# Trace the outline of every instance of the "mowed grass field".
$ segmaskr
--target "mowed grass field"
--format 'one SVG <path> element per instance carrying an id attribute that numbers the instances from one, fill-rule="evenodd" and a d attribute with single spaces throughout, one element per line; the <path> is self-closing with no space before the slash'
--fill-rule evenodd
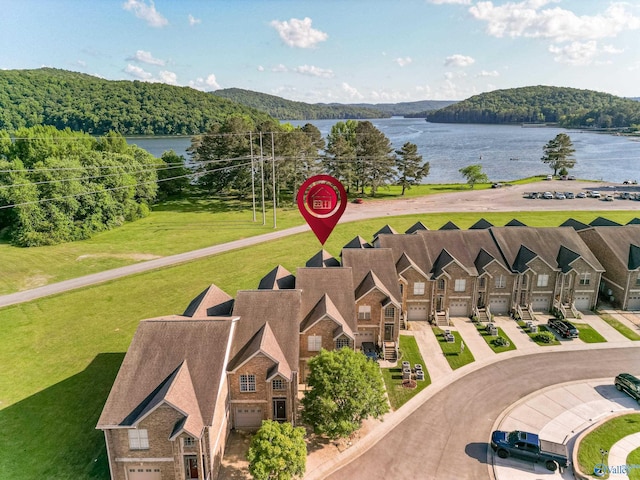
<path id="1" fill-rule="evenodd" d="M 293 273 L 321 248 L 311 232 L 284 239 L 110 282 L 27 303 L 0 309 L 0 433 L 0 479 L 107 479 L 109 475 L 102 433 L 94 429 L 118 369 L 140 319 L 183 312 L 192 298 L 213 282 L 235 297 L 237 289 L 254 289 L 262 277 L 279 263 Z M 96 253 L 123 251 L 147 252 L 155 248 L 166 253 L 182 251 L 255 234 L 252 229 L 229 218 L 219 220 L 229 212 L 208 213 L 205 201 L 204 212 L 191 211 L 186 207 L 172 206 L 171 210 L 102 235 L 91 241 Z M 438 228 L 450 220 L 465 229 L 482 217 L 496 225 L 503 225 L 514 217 L 531 226 L 557 226 L 570 216 L 587 223 L 597 216 L 588 212 L 552 212 L 536 213 L 513 212 L 489 214 L 438 214 L 391 217 L 338 225 L 324 248 L 337 257 L 342 246 L 358 234 L 368 240 L 386 223 L 401 232 L 419 220 L 431 228 Z M 28 258 L 31 252 L 42 260 L 33 262 L 34 267 L 65 269 L 76 260 L 73 253 L 64 258 L 52 248 L 47 254 L 28 249 L 17 249 L 25 257 L 16 256 L 12 247 L 3 245 L 0 254 L 3 261 L 3 275 L 13 269 L 13 262 Z M 623 223 L 633 218 L 633 212 L 607 212 L 607 217 Z M 297 212 L 290 211 L 290 224 L 300 223 Z M 201 224 L 189 225 L 186 217 L 203 219 Z M 58 247 L 70 251 L 78 246 L 70 244 Z M 13 258 L 5 263 L 5 252 Z"/>

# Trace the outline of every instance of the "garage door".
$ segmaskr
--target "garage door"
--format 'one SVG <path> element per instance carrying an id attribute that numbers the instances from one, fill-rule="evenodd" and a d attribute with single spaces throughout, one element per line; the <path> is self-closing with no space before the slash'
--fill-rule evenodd
<path id="1" fill-rule="evenodd" d="M 360 347 L 363 342 L 369 342 L 376 343 L 375 340 L 375 336 L 373 331 L 371 330 L 363 330 L 358 332 L 358 334 L 356 338 L 356 347 Z"/>
<path id="2" fill-rule="evenodd" d="M 491 313 L 498 315 L 504 315 L 508 314 L 509 310 L 509 304 L 508 299 L 504 298 L 491 298 L 489 304 Z"/>
<path id="3" fill-rule="evenodd" d="M 161 480 L 161 472 L 159 468 L 137 467 L 129 467 L 127 474 L 128 480 Z"/>
<path id="4" fill-rule="evenodd" d="M 253 429 L 260 428 L 263 418 L 262 407 L 237 407 L 235 413 L 236 411 L 235 420 L 235 428 L 240 429 Z"/>
<path id="5" fill-rule="evenodd" d="M 584 296 L 576 296 L 574 300 L 574 304 L 576 309 L 582 311 L 586 311 L 590 309 L 591 305 L 591 297 L 587 295 L 586 296 L 582 295 Z"/>
<path id="6" fill-rule="evenodd" d="M 469 315 L 468 305 L 468 301 L 455 301 L 450 303 L 449 310 L 449 315 L 452 316 L 465 317 Z"/>
<path id="7" fill-rule="evenodd" d="M 640 295 L 633 295 L 628 298 L 627 306 L 627 310 L 636 311 L 640 310 Z"/>
<path id="8" fill-rule="evenodd" d="M 550 307 L 550 297 L 545 296 L 532 297 L 532 307 L 534 311 L 541 312 L 548 312 Z"/>
<path id="9" fill-rule="evenodd" d="M 426 306 L 408 306 L 407 317 L 408 321 L 421 320 L 428 320 L 428 311 Z"/>

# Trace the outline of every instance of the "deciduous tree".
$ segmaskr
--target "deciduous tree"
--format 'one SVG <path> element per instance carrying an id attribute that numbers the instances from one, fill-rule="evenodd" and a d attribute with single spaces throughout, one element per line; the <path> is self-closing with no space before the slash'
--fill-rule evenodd
<path id="1" fill-rule="evenodd" d="M 311 390 L 306 393 L 302 401 L 303 406 L 302 419 L 311 426 L 317 434 L 323 434 L 333 439 L 347 436 L 360 428 L 362 421 L 369 417 L 378 418 L 388 411 L 388 405 L 384 392 L 384 385 L 378 364 L 369 360 L 363 355 L 348 348 L 344 348 L 334 351 L 323 350 L 308 362 L 310 373 L 307 381 Z"/>
<path id="2" fill-rule="evenodd" d="M 247 456 L 249 463 L 249 471 L 255 480 L 288 480 L 303 475 L 306 468 L 306 447 L 304 439 L 305 430 L 301 427 L 294 427 L 289 423 L 280 423 L 270 420 L 266 420 L 251 441 Z"/>
<path id="3" fill-rule="evenodd" d="M 489 180 L 486 174 L 482 172 L 482 165 L 476 164 L 459 169 L 459 171 L 466 179 L 467 183 L 472 190 L 476 183 L 488 183 Z"/>

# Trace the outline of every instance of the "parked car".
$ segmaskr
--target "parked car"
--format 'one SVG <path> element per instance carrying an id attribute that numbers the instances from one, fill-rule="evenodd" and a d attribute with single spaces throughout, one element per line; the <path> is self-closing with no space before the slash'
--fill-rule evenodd
<path id="1" fill-rule="evenodd" d="M 362 342 L 361 349 L 364 355 L 369 359 L 375 361 L 377 361 L 379 357 L 374 343 L 372 342 Z"/>
<path id="2" fill-rule="evenodd" d="M 601 198 L 601 196 L 599 192 L 597 191 L 592 191 L 590 196 L 593 198 Z"/>
<path id="3" fill-rule="evenodd" d="M 362 198 L 358 197 L 359 198 L 355 198 L 353 201 L 354 204 L 362 204 L 364 202 Z"/>
<path id="4" fill-rule="evenodd" d="M 568 321 L 554 318 L 552 318 L 547 323 L 548 327 L 552 329 L 558 333 L 561 337 L 566 338 L 576 338 L 580 335 L 576 327 Z"/>
<path id="5" fill-rule="evenodd" d="M 614 384 L 617 390 L 626 392 L 640 404 L 640 379 L 628 373 L 622 373 L 615 377 Z"/>
<path id="6" fill-rule="evenodd" d="M 575 194 L 572 192 L 565 192 L 564 194 L 567 199 L 573 199 L 575 198 Z"/>
<path id="7" fill-rule="evenodd" d="M 566 178 L 569 180 L 574 180 L 577 178 L 573 175 L 570 175 Z"/>
<path id="8" fill-rule="evenodd" d="M 606 201 L 612 201 L 614 200 L 614 196 L 610 194 L 609 194 L 605 195 L 605 196 L 603 200 Z"/>
<path id="9" fill-rule="evenodd" d="M 551 471 L 555 471 L 559 467 L 564 470 L 569 464 L 568 453 L 566 445 L 539 439 L 538 435 L 531 433 L 520 431 L 505 432 L 497 430 L 492 432 L 491 441 L 491 448 L 501 458 L 507 458 L 511 456 L 535 462 L 544 462 L 546 468 Z"/>
<path id="10" fill-rule="evenodd" d="M 578 198 L 586 198 L 587 196 L 588 195 L 584 192 L 580 192 L 575 196 Z"/>
<path id="11" fill-rule="evenodd" d="M 566 199 L 566 197 L 564 193 L 562 192 L 556 192 L 555 194 L 555 198 L 558 199 L 562 200 Z"/>
<path id="12" fill-rule="evenodd" d="M 546 180 L 553 180 L 553 175 L 547 175 Z"/>
<path id="13" fill-rule="evenodd" d="M 543 198 L 546 199 L 553 199 L 553 194 L 550 192 L 544 192 L 543 194 Z"/>

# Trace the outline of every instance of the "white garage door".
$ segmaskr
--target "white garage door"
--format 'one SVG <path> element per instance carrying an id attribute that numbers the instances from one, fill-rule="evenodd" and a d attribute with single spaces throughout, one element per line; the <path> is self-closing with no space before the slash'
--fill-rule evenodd
<path id="1" fill-rule="evenodd" d="M 161 472 L 159 468 L 139 467 L 129 467 L 127 471 L 128 475 L 127 474 L 128 480 L 161 480 Z"/>
<path id="2" fill-rule="evenodd" d="M 634 294 L 635 295 L 631 295 L 628 299 L 627 306 L 627 310 L 636 311 L 640 310 L 640 295 Z"/>
<path id="3" fill-rule="evenodd" d="M 407 317 L 408 321 L 421 320 L 428 320 L 428 311 L 426 306 L 408 306 Z"/>
<path id="4" fill-rule="evenodd" d="M 373 331 L 371 330 L 360 330 L 356 338 L 356 347 L 360 347 L 363 342 L 370 342 L 375 343 L 375 336 Z"/>
<path id="5" fill-rule="evenodd" d="M 489 306 L 490 306 L 490 310 L 492 314 L 500 315 L 504 315 L 508 313 L 509 309 L 509 304 L 508 299 L 504 298 L 491 298 Z"/>
<path id="6" fill-rule="evenodd" d="M 235 428 L 240 429 L 244 428 L 249 429 L 260 428 L 263 418 L 262 407 L 237 407 L 235 413 L 236 411 L 235 420 Z"/>
<path id="7" fill-rule="evenodd" d="M 576 296 L 574 300 L 574 304 L 577 310 L 584 311 L 586 311 L 590 309 L 591 303 L 591 297 L 588 295 L 582 295 L 580 296 Z"/>
<path id="8" fill-rule="evenodd" d="M 532 307 L 534 311 L 539 312 L 548 312 L 550 307 L 550 297 L 545 296 L 532 297 Z"/>
<path id="9" fill-rule="evenodd" d="M 468 306 L 468 301 L 454 301 L 450 303 L 449 310 L 449 315 L 452 316 L 464 317 L 469 315 Z"/>

